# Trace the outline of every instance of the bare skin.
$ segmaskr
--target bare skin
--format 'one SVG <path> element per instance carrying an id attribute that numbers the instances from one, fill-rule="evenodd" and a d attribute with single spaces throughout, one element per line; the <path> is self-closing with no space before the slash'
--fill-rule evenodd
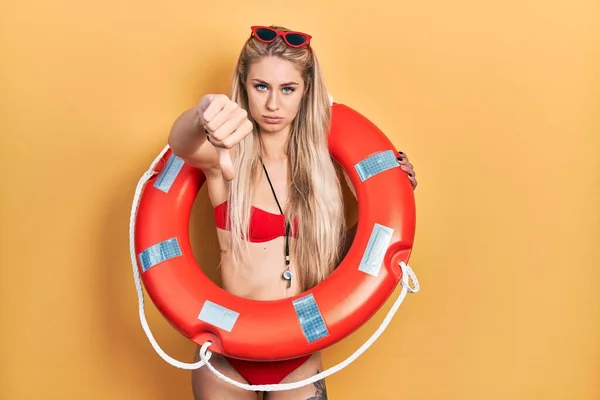
<path id="1" fill-rule="evenodd" d="M 201 101 L 198 107 L 187 111 L 175 122 L 168 142 L 174 152 L 191 164 L 201 168 L 207 177 L 208 194 L 213 207 L 225 201 L 228 195 L 226 182 L 235 175 L 230 161 L 235 155 L 235 146 L 253 129 L 246 112 L 224 96 L 207 95 Z M 288 194 L 286 144 L 290 131 L 290 124 L 296 116 L 304 90 L 304 83 L 299 71 L 291 63 L 275 57 L 267 57 L 251 66 L 246 84 L 251 115 L 258 125 L 262 143 L 261 155 L 280 204 L 285 214 Z M 265 243 L 249 243 L 249 255 L 244 266 L 234 264 L 227 252 L 231 232 L 216 229 L 221 250 L 221 274 L 223 289 L 238 296 L 258 300 L 280 299 L 294 296 L 301 291 L 294 280 L 290 288 L 282 277 L 284 266 L 283 248 L 285 239 L 280 237 Z M 261 394 L 240 389 L 222 381 L 205 367 L 192 371 L 192 386 L 195 400 L 214 400 L 218 399 L 239 400 L 255 400 L 261 398 Z M 264 400 L 307 400 L 328 399 L 324 381 L 319 381 L 314 384 L 293 390 L 264 393 Z M 279 211 L 266 177 L 262 171 L 254 181 L 255 194 L 251 202 L 253 206 L 278 215 Z M 287 376 L 281 383 L 292 382 L 308 378 L 323 370 L 320 353 L 315 353 L 308 361 Z M 248 383 L 223 357 L 213 353 L 211 363 L 225 375 L 242 383 Z M 402 168 L 413 175 L 409 177 L 414 181 L 414 172 L 406 156 L 402 155 Z M 291 269 L 295 277 L 297 268 L 292 258 Z M 355 231 L 353 226 L 348 232 L 351 238 Z M 279 121 L 264 117 L 277 116 Z"/>

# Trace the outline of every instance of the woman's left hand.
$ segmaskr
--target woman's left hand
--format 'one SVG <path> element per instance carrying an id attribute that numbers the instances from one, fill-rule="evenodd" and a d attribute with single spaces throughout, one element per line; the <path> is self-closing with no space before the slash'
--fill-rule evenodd
<path id="1" fill-rule="evenodd" d="M 398 160 L 400 164 L 400 168 L 406 172 L 407 172 L 408 176 L 413 188 L 413 190 L 416 189 L 417 183 L 416 176 L 414 171 L 413 166 L 409 161 L 407 155 L 402 152 L 398 152 Z"/>

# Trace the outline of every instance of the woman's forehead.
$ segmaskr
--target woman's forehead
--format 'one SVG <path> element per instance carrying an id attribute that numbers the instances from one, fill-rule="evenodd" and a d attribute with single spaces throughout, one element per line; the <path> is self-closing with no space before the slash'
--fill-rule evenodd
<path id="1" fill-rule="evenodd" d="M 292 62 L 276 57 L 264 57 L 251 65 L 249 70 L 248 79 L 257 79 L 273 85 L 277 85 L 292 82 L 300 83 L 302 80 L 302 76 L 299 70 Z"/>

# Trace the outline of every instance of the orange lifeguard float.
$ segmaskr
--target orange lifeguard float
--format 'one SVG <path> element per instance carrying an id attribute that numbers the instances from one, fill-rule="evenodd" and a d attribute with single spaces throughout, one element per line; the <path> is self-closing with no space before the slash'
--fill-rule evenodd
<path id="1" fill-rule="evenodd" d="M 165 318 L 182 334 L 200 345 L 210 342 L 210 350 L 234 358 L 256 361 L 285 360 L 312 354 L 343 339 L 369 320 L 387 300 L 403 277 L 400 263 L 407 263 L 412 250 L 415 231 L 415 201 L 410 181 L 399 167 L 396 150 L 388 138 L 367 118 L 345 105 L 333 103 L 331 128 L 329 137 L 330 153 L 343 167 L 352 184 L 358 203 L 358 227 L 352 246 L 343 261 L 328 278 L 315 287 L 294 297 L 275 301 L 256 301 L 238 297 L 223 290 L 207 277 L 193 256 L 189 235 L 190 214 L 198 192 L 206 178 L 200 170 L 187 164 L 166 149 L 138 193 L 137 213 L 132 212 L 131 236 L 137 271 L 150 298 Z"/>

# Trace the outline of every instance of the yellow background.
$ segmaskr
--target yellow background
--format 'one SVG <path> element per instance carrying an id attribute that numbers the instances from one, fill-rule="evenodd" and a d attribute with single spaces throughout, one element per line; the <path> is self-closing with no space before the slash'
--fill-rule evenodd
<path id="1" fill-rule="evenodd" d="M 174 118 L 208 91 L 225 91 L 235 58 L 252 24 L 280 24 L 312 33 L 333 97 L 368 116 L 411 158 L 417 172 L 418 231 L 411 265 L 422 283 L 421 293 L 409 295 L 391 326 L 374 346 L 353 364 L 327 380 L 331 400 L 376 399 L 566 399 L 600 399 L 600 86 L 599 3 L 595 1 L 434 1 L 393 3 L 381 0 L 356 3 L 308 0 L 301 2 L 114 1 L 90 2 L 68 0 L 20 2 L 9 0 L 0 5 L 1 190 L 0 253 L 0 399 L 128 399 L 191 399 L 189 373 L 170 366 L 157 356 L 140 328 L 128 249 L 128 220 L 135 184 L 161 148 Z M 150 322 L 160 344 L 171 356 L 190 362 L 193 347 L 162 320 L 150 302 L 146 304 Z M 206 235 L 207 244 L 195 246 L 202 264 L 215 262 L 210 211 L 203 191 L 195 215 L 194 240 Z M 328 367 L 352 353 L 381 322 L 383 313 L 346 341 L 324 352 Z"/>

